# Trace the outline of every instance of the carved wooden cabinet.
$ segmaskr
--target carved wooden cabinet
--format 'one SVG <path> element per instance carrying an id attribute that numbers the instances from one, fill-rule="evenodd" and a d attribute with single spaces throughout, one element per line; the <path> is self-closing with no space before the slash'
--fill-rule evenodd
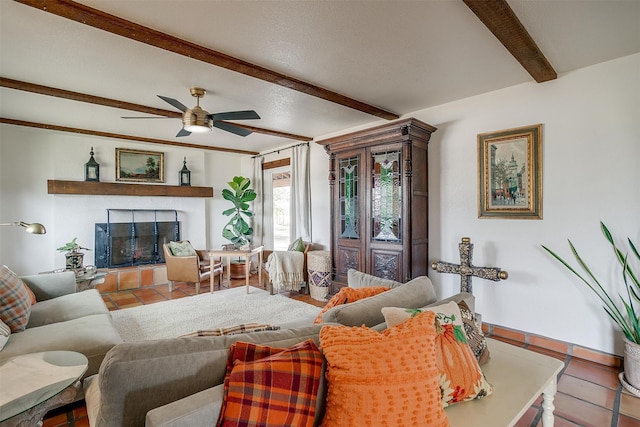
<path id="1" fill-rule="evenodd" d="M 319 141 L 325 148 L 330 157 L 329 181 L 331 194 L 331 251 L 334 271 L 332 292 L 347 284 L 347 270 L 353 268 L 380 277 L 403 282 L 428 273 L 428 141 L 436 128 L 415 119 L 410 118 L 353 133 Z"/>

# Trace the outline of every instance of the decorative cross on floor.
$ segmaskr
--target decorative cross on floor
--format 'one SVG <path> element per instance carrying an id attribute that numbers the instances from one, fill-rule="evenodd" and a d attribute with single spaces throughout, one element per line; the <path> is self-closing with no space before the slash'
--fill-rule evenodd
<path id="1" fill-rule="evenodd" d="M 460 265 L 440 261 L 432 263 L 432 269 L 442 273 L 452 273 L 461 275 L 461 284 L 460 291 L 465 292 L 472 293 L 472 276 L 495 281 L 503 280 L 508 278 L 508 273 L 499 268 L 489 267 L 476 267 L 471 264 L 472 258 L 473 245 L 469 237 L 463 237 L 462 241 L 459 245 L 460 259 Z"/>

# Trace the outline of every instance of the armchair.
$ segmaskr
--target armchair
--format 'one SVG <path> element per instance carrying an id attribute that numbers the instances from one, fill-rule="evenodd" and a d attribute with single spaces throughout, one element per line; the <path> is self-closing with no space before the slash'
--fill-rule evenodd
<path id="1" fill-rule="evenodd" d="M 273 254 L 276 252 L 284 253 L 289 252 L 299 252 L 290 248 L 296 243 L 294 242 L 287 251 L 263 250 L 263 259 L 267 260 L 263 264 L 263 283 L 260 285 L 265 289 L 269 288 L 270 294 L 274 295 L 274 279 L 276 278 L 270 276 L 269 269 L 270 265 L 275 262 Z M 301 283 L 308 283 L 307 262 L 307 254 L 312 248 L 313 244 L 308 242 L 303 242 L 304 248 L 302 252 L 302 271 L 292 272 L 293 273 L 301 273 L 302 277 Z M 276 282 L 276 288 L 280 288 Z M 305 289 L 309 289 L 307 285 Z M 300 286 L 296 289 L 299 290 Z"/>
<path id="2" fill-rule="evenodd" d="M 164 243 L 163 249 L 167 271 L 167 278 L 169 282 L 169 291 L 173 292 L 173 283 L 178 282 L 195 283 L 196 290 L 196 294 L 199 294 L 201 282 L 209 280 L 213 273 L 214 278 L 218 275 L 218 286 L 220 287 L 222 283 L 223 268 L 220 260 L 215 261 L 213 270 L 211 270 L 209 255 L 207 251 L 197 250 L 193 250 L 196 255 L 178 256 L 174 255 L 168 243 Z"/>

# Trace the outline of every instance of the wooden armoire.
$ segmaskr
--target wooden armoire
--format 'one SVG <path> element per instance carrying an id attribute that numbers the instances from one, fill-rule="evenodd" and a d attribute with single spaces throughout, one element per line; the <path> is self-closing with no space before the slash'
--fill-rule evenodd
<path id="1" fill-rule="evenodd" d="M 331 253 L 333 265 L 333 294 L 347 284 L 347 271 L 351 268 L 379 277 L 403 282 L 428 273 L 428 141 L 436 128 L 413 118 L 396 121 L 376 127 L 319 141 L 330 156 L 329 169 L 329 180 L 331 195 Z"/>

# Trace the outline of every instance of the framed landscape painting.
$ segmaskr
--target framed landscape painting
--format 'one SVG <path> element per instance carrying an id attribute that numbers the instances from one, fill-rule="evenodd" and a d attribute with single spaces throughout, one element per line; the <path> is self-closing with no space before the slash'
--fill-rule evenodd
<path id="1" fill-rule="evenodd" d="M 542 173 L 541 138 L 542 124 L 480 134 L 478 134 L 478 162 L 479 178 L 478 217 L 484 218 L 542 219 Z"/>
<path id="2" fill-rule="evenodd" d="M 149 182 L 164 183 L 164 153 L 160 152 L 146 151 L 120 148 L 116 148 L 116 181 L 139 182 Z"/>

